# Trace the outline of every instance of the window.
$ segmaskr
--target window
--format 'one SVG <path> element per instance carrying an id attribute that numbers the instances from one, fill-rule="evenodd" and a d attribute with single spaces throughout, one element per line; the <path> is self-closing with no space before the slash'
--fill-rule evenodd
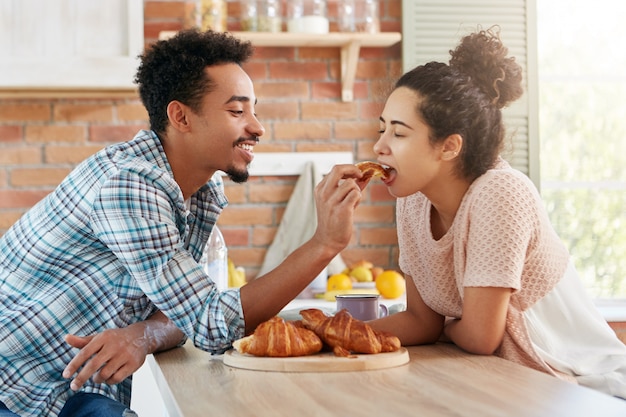
<path id="1" fill-rule="evenodd" d="M 137 57 L 143 50 L 143 0 L 118 0 L 96 1 L 72 0 L 0 0 L 0 89 L 134 88 L 133 77 L 138 64 Z"/>
<path id="2" fill-rule="evenodd" d="M 541 191 L 555 229 L 568 248 L 585 285 L 595 298 L 626 299 L 626 56 L 623 52 L 623 42 L 626 37 L 626 2 L 616 2 L 612 0 L 537 0 L 538 30 L 539 116 L 541 176 Z"/>

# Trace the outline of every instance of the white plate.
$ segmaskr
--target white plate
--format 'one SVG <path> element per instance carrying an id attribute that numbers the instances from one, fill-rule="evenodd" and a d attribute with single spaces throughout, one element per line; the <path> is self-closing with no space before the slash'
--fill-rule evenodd
<path id="1" fill-rule="evenodd" d="M 352 287 L 354 289 L 362 289 L 366 288 L 371 289 L 375 288 L 375 282 L 353 282 Z"/>

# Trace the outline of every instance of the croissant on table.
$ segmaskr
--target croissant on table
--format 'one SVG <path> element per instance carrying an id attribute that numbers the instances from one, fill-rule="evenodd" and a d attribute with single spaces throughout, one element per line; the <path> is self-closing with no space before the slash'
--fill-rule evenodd
<path id="1" fill-rule="evenodd" d="M 361 353 L 372 354 L 397 351 L 401 348 L 400 340 L 395 336 L 385 332 L 378 332 L 372 329 L 368 324 L 354 318 L 344 309 L 338 312 L 332 317 L 328 317 L 320 309 L 307 309 L 300 311 L 304 327 L 311 330 L 325 343 L 332 347 L 335 355 L 340 356 L 348 356 L 352 353 Z"/>
<path id="2" fill-rule="evenodd" d="M 245 337 L 234 342 L 233 346 L 238 352 L 251 354 L 255 356 L 276 357 L 289 357 L 310 355 L 319 352 L 322 348 L 323 344 L 319 337 L 312 331 L 276 316 L 271 319 L 262 323 L 257 327 L 252 335 Z"/>

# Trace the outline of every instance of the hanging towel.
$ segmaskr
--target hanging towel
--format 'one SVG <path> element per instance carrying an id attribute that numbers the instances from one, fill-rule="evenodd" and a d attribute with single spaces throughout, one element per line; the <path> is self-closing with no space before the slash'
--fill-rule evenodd
<path id="1" fill-rule="evenodd" d="M 322 180 L 323 176 L 314 162 L 310 161 L 306 163 L 303 171 L 298 180 L 288 203 L 275 237 L 266 254 L 263 265 L 260 270 L 259 275 L 263 275 L 276 267 L 292 252 L 311 238 L 316 230 L 317 222 L 316 207 L 314 197 L 315 186 Z M 328 273 L 332 274 L 344 270 L 346 266 L 339 253 L 328 265 Z"/>

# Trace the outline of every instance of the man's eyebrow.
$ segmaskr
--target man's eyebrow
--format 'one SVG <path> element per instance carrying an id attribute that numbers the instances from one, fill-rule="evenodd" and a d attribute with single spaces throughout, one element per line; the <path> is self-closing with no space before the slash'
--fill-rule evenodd
<path id="1" fill-rule="evenodd" d="M 236 101 L 241 102 L 249 102 L 250 100 L 250 98 L 246 96 L 232 96 L 227 100 L 226 104 Z M 254 104 L 258 104 L 256 98 Z"/>
<path id="2" fill-rule="evenodd" d="M 390 123 L 392 125 L 400 125 L 412 130 L 413 130 L 413 128 L 407 124 L 401 121 L 397 120 L 391 120 Z M 381 122 L 385 123 L 385 120 L 382 116 L 378 118 Z"/>

